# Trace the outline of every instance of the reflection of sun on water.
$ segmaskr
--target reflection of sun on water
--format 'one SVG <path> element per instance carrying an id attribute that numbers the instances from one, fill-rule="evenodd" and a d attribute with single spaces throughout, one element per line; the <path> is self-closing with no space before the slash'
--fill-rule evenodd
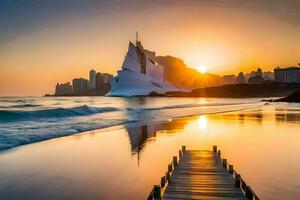
<path id="1" fill-rule="evenodd" d="M 199 98 L 198 104 L 206 104 L 207 102 L 205 98 L 201 98 L 200 100 Z"/>
<path id="2" fill-rule="evenodd" d="M 203 130 L 206 130 L 207 126 L 207 120 L 206 116 L 203 115 L 199 117 L 198 122 L 199 127 Z"/>

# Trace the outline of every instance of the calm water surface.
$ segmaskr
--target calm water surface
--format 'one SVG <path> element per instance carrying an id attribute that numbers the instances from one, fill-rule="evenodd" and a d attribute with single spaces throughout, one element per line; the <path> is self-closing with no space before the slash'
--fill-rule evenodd
<path id="1" fill-rule="evenodd" d="M 213 145 L 218 145 L 223 154 L 254 190 L 261 199 L 273 200 L 286 199 L 292 200 L 300 198 L 300 160 L 299 156 L 300 148 L 300 105 L 277 104 L 254 106 L 245 110 L 218 114 L 204 115 L 139 126 L 131 124 L 97 130 L 71 136 L 53 139 L 0 152 L 0 199 L 145 199 L 154 184 L 158 184 L 172 158 L 178 151 L 182 145 L 186 145 L 188 149 L 211 149 Z"/>

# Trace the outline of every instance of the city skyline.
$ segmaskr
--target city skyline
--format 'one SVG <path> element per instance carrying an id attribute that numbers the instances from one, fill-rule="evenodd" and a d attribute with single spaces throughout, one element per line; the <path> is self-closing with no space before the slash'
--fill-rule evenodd
<path id="1" fill-rule="evenodd" d="M 64 0 L 57 4 L 50 1 L 35 1 L 19 2 L 5 1 L 1 2 L 0 35 L 0 95 L 40 95 L 53 92 L 53 86 L 58 82 L 68 82 L 74 77 L 83 77 L 88 78 L 86 71 L 93 68 L 97 71 L 105 71 L 114 75 L 122 64 L 129 40 L 134 41 L 136 31 L 140 31 L 140 38 L 147 49 L 156 51 L 158 55 L 171 55 L 183 59 L 188 66 L 195 68 L 201 65 L 205 65 L 209 73 L 224 75 L 225 74 L 236 74 L 241 71 L 248 72 L 260 67 L 265 71 L 271 71 L 278 66 L 296 66 L 300 61 L 299 55 L 300 47 L 296 44 L 300 42 L 300 14 L 296 12 L 300 4 L 296 1 L 283 2 L 277 1 L 242 2 L 233 0 L 207 1 L 132 1 L 116 1 L 112 2 L 100 1 L 94 1 L 87 3 L 83 1 L 68 1 Z"/>
<path id="2" fill-rule="evenodd" d="M 89 78 L 87 79 L 82 77 L 78 78 L 79 77 L 74 77 L 71 81 L 63 82 L 57 82 L 54 93 L 48 94 L 44 94 L 47 96 L 102 96 L 106 94 L 110 89 L 110 81 L 113 77 L 113 75 L 108 73 L 105 73 L 97 72 L 93 69 L 92 68 L 89 72 Z"/>

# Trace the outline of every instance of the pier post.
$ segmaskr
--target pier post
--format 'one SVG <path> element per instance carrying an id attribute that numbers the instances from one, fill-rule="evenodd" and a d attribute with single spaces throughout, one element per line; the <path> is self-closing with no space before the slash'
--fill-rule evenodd
<path id="1" fill-rule="evenodd" d="M 245 182 L 242 178 L 241 181 L 242 188 L 245 194 L 245 197 L 248 199 L 253 200 L 253 197 L 254 195 L 251 189 Z"/>
<path id="2" fill-rule="evenodd" d="M 166 182 L 166 177 L 164 176 L 162 177 L 161 178 L 161 187 L 164 187 Z"/>
<path id="3" fill-rule="evenodd" d="M 229 173 L 232 174 L 233 174 L 233 165 L 229 165 Z"/>
<path id="4" fill-rule="evenodd" d="M 227 168 L 227 159 L 223 159 L 223 168 Z"/>
<path id="5" fill-rule="evenodd" d="M 245 194 L 246 198 L 251 199 L 249 200 L 253 200 L 253 194 L 251 188 L 247 185 L 245 188 Z"/>
<path id="6" fill-rule="evenodd" d="M 147 199 L 148 200 L 153 200 L 153 190 L 152 190 Z"/>
<path id="7" fill-rule="evenodd" d="M 168 172 L 172 172 L 172 163 L 168 165 Z"/>
<path id="8" fill-rule="evenodd" d="M 254 196 L 253 200 L 259 200 L 259 199 L 253 191 L 253 196 Z"/>
<path id="9" fill-rule="evenodd" d="M 155 200 L 160 200 L 161 198 L 161 189 L 159 185 L 154 185 L 153 192 L 153 196 Z"/>
<path id="10" fill-rule="evenodd" d="M 240 188 L 240 174 L 237 174 L 236 172 L 235 177 L 235 187 Z"/>
<path id="11" fill-rule="evenodd" d="M 213 152 L 216 153 L 217 151 L 217 146 L 215 144 L 213 147 Z"/>
<path id="12" fill-rule="evenodd" d="M 177 166 L 177 156 L 173 156 L 173 161 L 174 167 Z"/>
<path id="13" fill-rule="evenodd" d="M 246 184 L 242 178 L 240 179 L 241 183 L 241 187 L 245 193 L 247 185 Z"/>
<path id="14" fill-rule="evenodd" d="M 186 146 L 182 146 L 182 152 L 183 154 L 186 150 Z"/>
<path id="15" fill-rule="evenodd" d="M 221 150 L 218 150 L 218 157 L 221 157 Z"/>
<path id="16" fill-rule="evenodd" d="M 171 177 L 170 174 L 170 172 L 167 172 L 166 175 L 166 179 L 169 183 Z"/>
<path id="17" fill-rule="evenodd" d="M 182 155 L 182 151 L 180 149 L 179 151 L 179 159 L 180 159 Z"/>

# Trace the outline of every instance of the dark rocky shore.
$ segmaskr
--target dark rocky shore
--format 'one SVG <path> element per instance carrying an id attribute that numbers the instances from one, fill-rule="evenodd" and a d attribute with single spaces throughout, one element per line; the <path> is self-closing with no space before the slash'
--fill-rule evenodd
<path id="1" fill-rule="evenodd" d="M 300 91 L 296 91 L 298 92 L 295 92 L 291 94 L 286 97 L 281 98 L 273 100 L 271 101 L 274 102 L 283 102 L 296 103 L 300 103 Z"/>
<path id="2" fill-rule="evenodd" d="M 215 87 L 212 87 L 197 89 L 190 92 L 169 92 L 163 95 L 156 94 L 152 93 L 150 96 L 157 96 L 180 97 L 209 97 L 230 98 L 240 98 L 263 97 L 281 97 L 286 96 L 292 93 L 300 90 L 300 84 L 285 84 L 287 85 L 277 84 L 254 85 L 246 84 L 237 84 L 235 85 L 227 85 Z"/>

